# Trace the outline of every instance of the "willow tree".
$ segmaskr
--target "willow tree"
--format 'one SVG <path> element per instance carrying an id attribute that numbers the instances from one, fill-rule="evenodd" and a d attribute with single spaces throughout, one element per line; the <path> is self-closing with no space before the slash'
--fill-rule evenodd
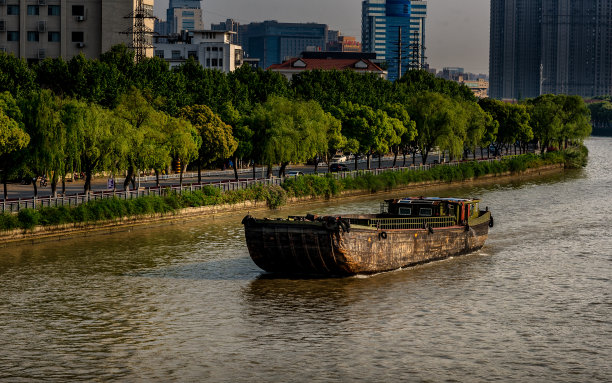
<path id="1" fill-rule="evenodd" d="M 196 128 L 188 121 L 184 119 L 171 117 L 165 114 L 161 114 L 160 123 L 160 136 L 164 143 L 164 149 L 160 153 L 167 153 L 167 157 L 158 156 L 159 161 L 157 167 L 155 167 L 157 184 L 159 187 L 159 168 L 170 165 L 173 159 L 180 159 L 184 167 L 197 158 L 199 149 L 202 144 L 202 140 Z M 183 171 L 180 174 L 180 183 L 182 187 Z"/>
<path id="2" fill-rule="evenodd" d="M 27 167 L 33 179 L 50 174 L 52 175 L 51 182 L 52 191 L 55 194 L 58 177 L 65 167 L 65 158 L 66 138 L 60 116 L 61 101 L 49 90 L 42 90 L 38 92 L 33 92 L 27 97 L 20 100 L 20 107 L 23 114 L 23 120 L 26 132 L 30 135 L 30 144 L 27 151 Z M 37 198 L 38 192 L 37 183 L 33 181 L 34 195 Z"/>
<path id="3" fill-rule="evenodd" d="M 6 114 L 2 107 L 1 98 L 0 100 L 0 164 L 2 171 L 3 195 L 5 200 L 7 197 L 7 182 L 9 173 L 12 167 L 11 165 L 15 165 L 14 160 L 10 155 L 15 152 L 26 147 L 30 141 L 30 137 L 22 128 L 19 123 Z"/>
<path id="4" fill-rule="evenodd" d="M 304 162 L 327 150 L 328 146 L 328 132 L 337 126 L 337 122 L 330 114 L 323 111 L 319 104 L 313 101 L 293 101 L 279 97 L 272 97 L 265 103 L 255 108 L 253 114 L 249 120 L 249 126 L 254 130 L 254 150 L 259 153 L 259 161 L 268 166 L 268 178 L 272 175 L 272 164 L 280 164 L 279 176 L 283 176 L 287 165 L 292 162 Z"/>
<path id="5" fill-rule="evenodd" d="M 407 105 L 408 112 L 416 124 L 418 134 L 416 139 L 418 148 L 422 157 L 423 164 L 425 164 L 430 153 L 437 146 L 443 149 L 449 150 L 451 156 L 457 156 L 461 154 L 463 149 L 463 141 L 465 137 L 465 120 L 457 103 L 449 97 L 438 93 L 426 92 L 422 92 L 412 97 Z"/>
<path id="6" fill-rule="evenodd" d="M 145 97 L 140 90 L 133 87 L 128 92 L 120 97 L 118 106 L 114 110 L 117 116 L 125 121 L 130 126 L 130 133 L 125 138 L 131 149 L 127 157 L 127 174 L 123 186 L 126 191 L 129 187 L 129 183 L 132 182 L 132 186 L 136 187 L 134 177 L 136 170 L 142 169 L 150 164 L 147 158 L 156 150 L 151 148 L 152 142 L 146 136 L 156 136 L 156 122 L 157 112 Z"/>
<path id="7" fill-rule="evenodd" d="M 179 114 L 180 117 L 190 122 L 196 130 L 201 140 L 197 158 L 198 172 L 198 183 L 201 183 L 201 171 L 203 167 L 221 160 L 229 158 L 237 149 L 238 143 L 232 134 L 232 127 L 222 121 L 220 117 L 216 114 L 208 107 L 204 105 L 195 105 L 182 108 Z"/>

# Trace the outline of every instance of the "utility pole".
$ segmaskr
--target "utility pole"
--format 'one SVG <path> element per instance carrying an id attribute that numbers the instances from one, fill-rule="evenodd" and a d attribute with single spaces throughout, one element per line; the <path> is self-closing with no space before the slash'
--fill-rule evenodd
<path id="1" fill-rule="evenodd" d="M 403 55 L 402 48 L 402 26 L 398 27 L 398 75 L 397 79 L 401 79 L 402 75 L 402 53 Z"/>
<path id="2" fill-rule="evenodd" d="M 131 27 L 120 33 L 132 36 L 132 41 L 129 47 L 133 49 L 135 54 L 135 59 L 137 63 L 146 58 L 146 53 L 147 49 L 152 49 L 153 45 L 151 39 L 154 33 L 152 29 L 146 26 L 146 21 L 156 19 L 153 15 L 151 6 L 145 6 L 142 0 L 137 0 L 136 9 L 129 14 L 123 17 L 132 20 Z"/>
<path id="3" fill-rule="evenodd" d="M 415 70 L 424 69 L 423 61 L 427 58 L 422 55 L 421 51 L 425 49 L 420 43 L 419 38 L 419 34 L 416 29 L 413 33 L 411 48 L 411 54 L 409 66 L 411 70 Z"/>

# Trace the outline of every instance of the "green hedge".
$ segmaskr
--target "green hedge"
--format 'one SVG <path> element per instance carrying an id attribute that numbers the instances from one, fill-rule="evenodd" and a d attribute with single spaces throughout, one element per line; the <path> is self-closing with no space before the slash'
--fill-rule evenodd
<path id="1" fill-rule="evenodd" d="M 225 204 L 234 204 L 246 201 L 266 201 L 268 207 L 273 209 L 285 205 L 289 197 L 330 197 L 339 195 L 342 190 L 367 190 L 373 192 L 392 189 L 398 186 L 419 182 L 436 181 L 451 182 L 464 180 L 489 174 L 500 174 L 508 171 L 517 172 L 550 164 L 563 163 L 569 168 L 585 166 L 589 151 L 583 147 L 557 152 L 552 152 L 541 155 L 529 154 L 515 156 L 492 162 L 467 162 L 454 166 L 437 166 L 429 170 L 386 172 L 376 176 L 371 174 L 337 180 L 329 173 L 324 177 L 309 175 L 289 178 L 280 186 L 255 186 L 242 190 L 228 191 L 223 193 L 217 188 L 206 186 L 201 190 L 179 194 L 170 193 L 166 196 L 144 196 L 139 198 L 126 200 L 115 198 L 96 200 L 74 207 L 49 207 L 34 209 L 23 209 L 17 214 L 0 214 L 0 230 L 31 229 L 39 225 L 45 226 L 72 223 L 91 222 L 158 213 L 172 213 L 184 208 Z"/>

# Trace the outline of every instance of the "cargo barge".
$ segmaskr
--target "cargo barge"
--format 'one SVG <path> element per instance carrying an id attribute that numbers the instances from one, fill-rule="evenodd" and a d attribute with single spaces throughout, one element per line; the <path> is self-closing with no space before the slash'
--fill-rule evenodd
<path id="1" fill-rule="evenodd" d="M 248 215 L 243 220 L 247 246 L 251 257 L 257 266 L 266 271 L 274 273 L 331 276 L 345 276 L 383 272 L 469 253 L 482 248 L 488 236 L 488 231 L 494 222 L 490 211 L 479 209 L 480 200 L 472 199 L 423 197 L 412 197 L 384 201 L 378 214 L 330 216 L 291 216 L 286 219 L 257 219 Z"/>

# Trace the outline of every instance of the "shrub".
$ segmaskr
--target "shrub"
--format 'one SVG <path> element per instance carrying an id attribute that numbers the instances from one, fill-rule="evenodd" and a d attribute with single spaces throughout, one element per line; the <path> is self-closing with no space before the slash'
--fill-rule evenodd
<path id="1" fill-rule="evenodd" d="M 287 194 L 285 190 L 279 186 L 273 185 L 268 188 L 268 194 L 266 199 L 268 207 L 271 209 L 275 209 L 286 204 L 287 198 Z"/>
<path id="2" fill-rule="evenodd" d="M 20 227 L 19 221 L 16 215 L 9 213 L 3 213 L 1 214 L 0 215 L 0 230 L 6 231 L 15 229 Z"/>
<path id="3" fill-rule="evenodd" d="M 17 218 L 19 222 L 19 226 L 24 229 L 31 229 L 38 225 L 40 220 L 40 214 L 38 210 L 32 209 L 23 209 L 18 212 Z"/>

